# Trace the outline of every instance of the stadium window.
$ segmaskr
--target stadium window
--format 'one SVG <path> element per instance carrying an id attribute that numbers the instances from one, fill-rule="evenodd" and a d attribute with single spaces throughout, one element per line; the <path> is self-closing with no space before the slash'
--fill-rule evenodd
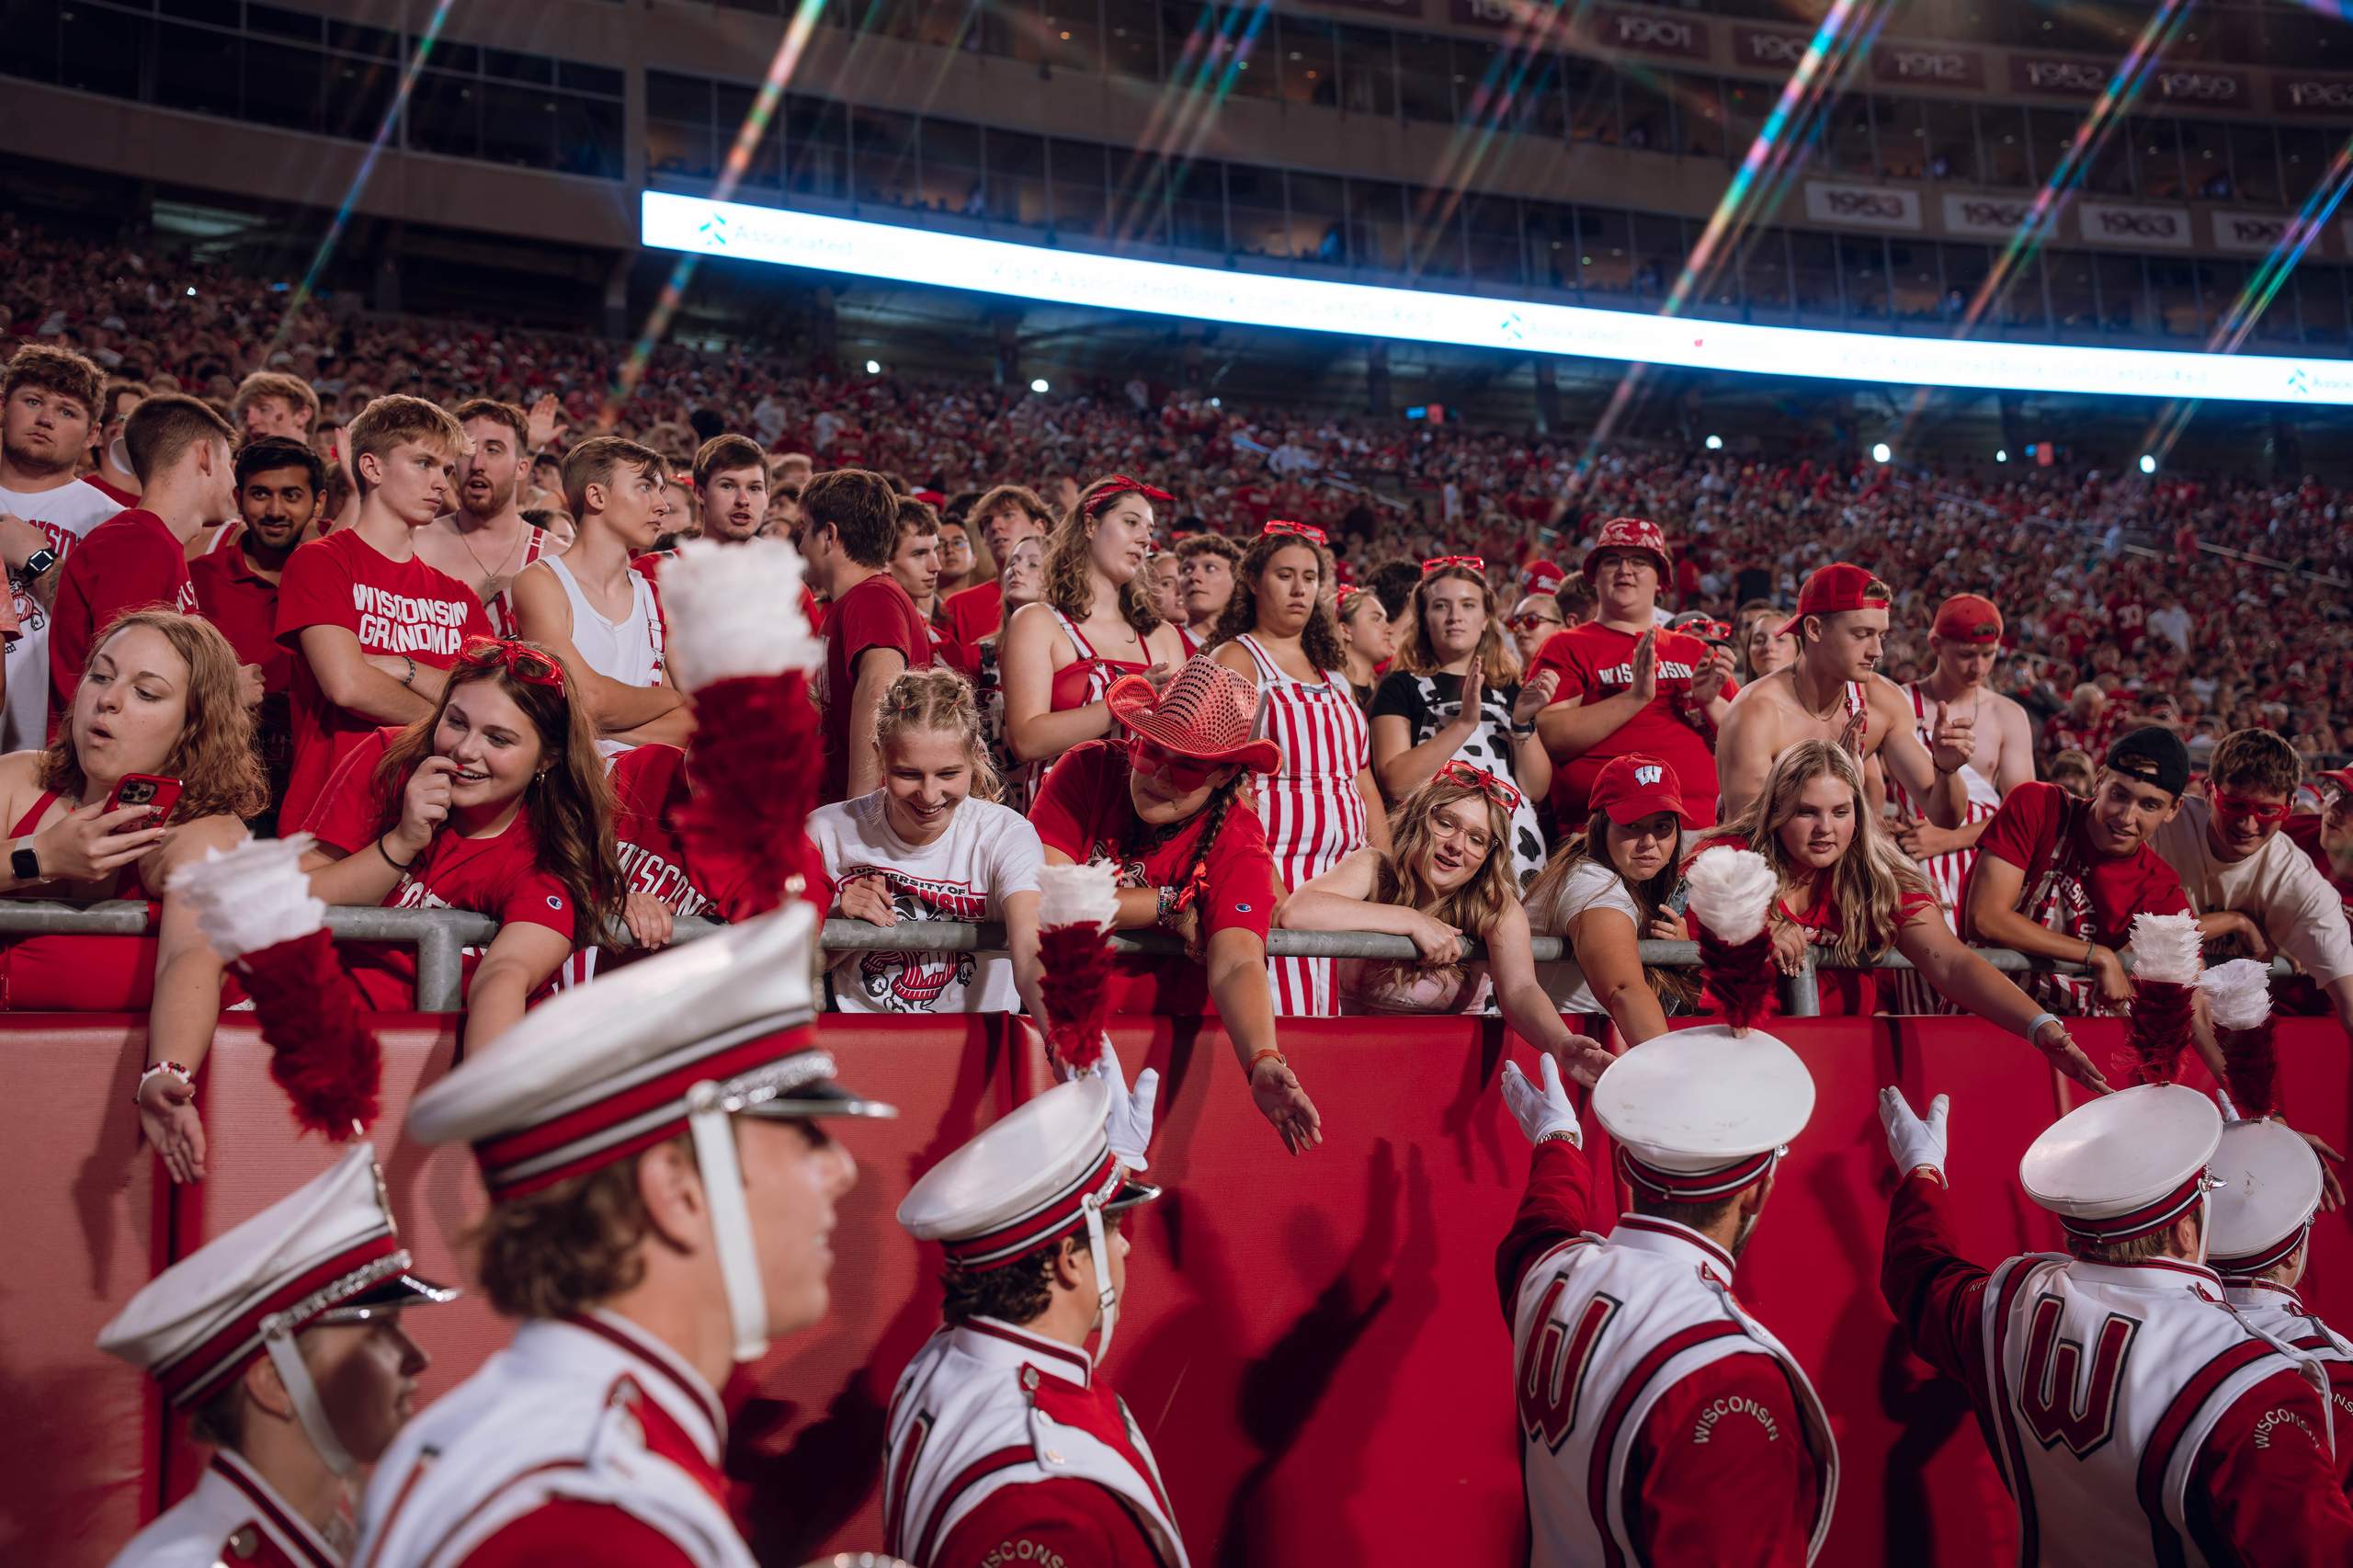
<path id="1" fill-rule="evenodd" d="M 1168 242 L 1165 160 L 1157 153 L 1113 148 L 1108 149 L 1114 241 L 1128 246 L 1165 247 Z"/>
<path id="2" fill-rule="evenodd" d="M 561 93 L 555 97 L 557 165 L 563 172 L 608 180 L 620 180 L 626 171 L 624 109 L 619 100 Z"/>
<path id="3" fill-rule="evenodd" d="M 2052 327 L 2076 336 L 2097 331 L 2100 307 L 2094 256 L 2080 251 L 2052 251 L 2045 253 L 2048 292 Z"/>
<path id="4" fill-rule="evenodd" d="M 2105 134 L 2090 153 L 2083 171 L 2082 184 L 2089 192 L 2099 195 L 2131 196 L 2136 188 L 2133 172 L 2134 138 L 2128 134 L 2130 124 L 2106 126 Z"/>
<path id="5" fill-rule="evenodd" d="M 250 0 L 245 9 L 245 28 L 250 33 L 260 33 L 316 45 L 323 40 L 323 19 L 318 14 L 290 10 Z"/>
<path id="6" fill-rule="evenodd" d="M 159 33 L 156 54 L 153 101 L 161 108 L 233 119 L 238 115 L 244 40 L 233 35 L 199 27 L 164 23 Z"/>
<path id="7" fill-rule="evenodd" d="M 1884 321 L 1889 315 L 1890 296 L 1885 243 L 1880 235 L 1848 235 L 1836 240 L 1842 293 L 1848 316 L 1874 322 Z"/>
<path id="8" fill-rule="evenodd" d="M 403 61 L 406 55 L 401 35 L 393 31 L 363 24 L 345 21 L 331 17 L 324 19 L 326 46 L 333 51 L 392 61 Z"/>
<path id="9" fill-rule="evenodd" d="M 407 146 L 414 151 L 472 158 L 480 151 L 479 108 L 475 80 L 427 70 L 418 74 L 406 107 Z"/>
<path id="10" fill-rule="evenodd" d="M 984 130 L 985 173 L 988 216 L 992 222 L 1044 230 L 1051 220 L 1046 183 L 1046 148 L 1043 137 L 990 127 Z"/>
<path id="11" fill-rule="evenodd" d="M 1870 176 L 1878 174 L 1871 98 L 1868 94 L 1851 93 L 1842 97 L 1824 111 L 1830 169 L 1838 175 Z"/>
<path id="12" fill-rule="evenodd" d="M 2095 258 L 2094 276 L 2098 297 L 2101 328 L 2109 335 L 2141 336 L 2152 335 L 2157 329 L 2141 257 L 2103 253 Z"/>
<path id="13" fill-rule="evenodd" d="M 2282 200 L 2280 153 L 2270 124 L 2243 123 L 2231 126 L 2228 131 L 2233 183 L 2237 199 L 2266 205 L 2279 205 Z"/>
<path id="14" fill-rule="evenodd" d="M 780 7 L 780 0 L 716 0 L 716 4 L 722 8 L 743 11 L 771 17 L 778 15 Z"/>
<path id="15" fill-rule="evenodd" d="M 744 128 L 752 121 L 758 91 L 750 85 L 719 82 L 713 95 L 713 145 L 722 172 Z M 780 155 L 778 127 L 772 121 L 761 129 L 738 179 L 744 187 L 775 190 L 781 186 Z"/>
<path id="16" fill-rule="evenodd" d="M 1985 104 L 1977 107 L 1978 140 L 1986 184 L 2019 188 L 2033 184 L 2033 163 L 2029 144 L 2030 131 L 2025 108 L 2010 105 Z"/>
<path id="17" fill-rule="evenodd" d="M 248 120 L 294 131 L 317 133 L 325 128 L 321 97 L 336 62 L 315 48 L 302 48 L 262 39 L 247 39 L 244 47 L 244 117 Z"/>
<path id="18" fill-rule="evenodd" d="M 1341 105 L 1344 112 L 1386 119 L 1396 114 L 1395 36 L 1386 29 L 1343 25 L 1339 28 Z"/>
<path id="19" fill-rule="evenodd" d="M 1281 14 L 1271 19 L 1269 25 L 1278 28 L 1281 55 L 1281 97 L 1288 103 L 1336 108 L 1339 103 L 1339 29 L 1336 23 L 1321 18 Z"/>
<path id="20" fill-rule="evenodd" d="M 1427 187 L 1407 187 L 1404 194 L 1407 222 L 1404 267 L 1413 278 L 1458 278 L 1465 270 L 1461 204 L 1450 191 Z"/>
<path id="21" fill-rule="evenodd" d="M 2196 199 L 2218 200 L 2234 199 L 2224 127 L 2211 123 L 2185 118 L 2177 122 L 2187 194 Z"/>
<path id="22" fill-rule="evenodd" d="M 1790 290 L 1793 306 L 1802 315 L 1831 323 L 1844 318 L 1844 306 L 1838 274 L 1838 260 L 1835 242 L 1826 234 L 1799 232 L 1789 234 Z"/>
<path id="23" fill-rule="evenodd" d="M 1881 168 L 1890 177 L 1911 180 L 1925 179 L 1927 174 L 1926 101 L 1915 98 L 1884 97 L 1878 100 L 1875 111 L 1878 134 L 1877 146 Z"/>
<path id="24" fill-rule="evenodd" d="M 918 125 L 918 156 L 925 203 L 938 210 L 972 218 L 985 217 L 983 133 L 980 127 L 961 121 L 926 118 Z"/>
<path id="25" fill-rule="evenodd" d="M 1343 178 L 1292 170 L 1288 174 L 1287 189 L 1292 255 L 1335 267 L 1345 267 L 1348 260 L 1346 240 L 1346 191 Z"/>
<path id="26" fill-rule="evenodd" d="M 1162 67 L 1159 7 L 1155 0 L 1101 0 L 1106 62 L 1108 72 L 1149 82 L 1162 79 Z M 946 6 L 935 6 L 930 9 L 946 10 Z"/>
<path id="27" fill-rule="evenodd" d="M 914 204 L 916 177 L 915 153 L 915 122 L 912 116 L 856 105 L 849 114 L 848 136 L 852 157 L 852 200 L 859 205 L 904 210 Z"/>
<path id="28" fill-rule="evenodd" d="M 354 141 L 372 142 L 396 100 L 401 72 L 397 66 L 387 61 L 331 55 L 325 59 L 323 97 L 324 127 L 328 135 Z"/>
<path id="29" fill-rule="evenodd" d="M 1221 9 L 1219 23 L 1221 76 L 1233 97 L 1270 100 L 1279 97 L 1281 84 L 1279 40 L 1273 11 L 1265 6 L 1230 5 Z"/>
<path id="30" fill-rule="evenodd" d="M 1574 248 L 1574 210 L 1565 206 L 1530 201 L 1523 203 L 1523 226 L 1526 238 L 1525 250 L 1532 287 L 1573 294 L 1576 285 Z"/>
<path id="31" fill-rule="evenodd" d="M 1521 248 L 1519 202 L 1513 197 L 1483 195 L 1467 198 L 1462 204 L 1465 243 L 1471 277 L 1479 283 L 1517 289 L 1526 284 L 1526 271 Z M 1654 220 L 1674 228 L 1674 220 Z"/>
<path id="32" fill-rule="evenodd" d="M 557 61 L 558 85 L 568 91 L 592 94 L 618 100 L 624 97 L 625 84 L 623 73 L 620 69 L 567 61 Z"/>
<path id="33" fill-rule="evenodd" d="M 233 29 L 240 28 L 242 22 L 240 0 L 161 0 L 160 10 L 167 17 Z"/>
<path id="34" fill-rule="evenodd" d="M 1351 266 L 1360 276 L 1367 271 L 1396 275 L 1405 268 L 1404 187 L 1394 182 L 1350 177 L 1347 182 L 1348 225 L 1346 237 Z"/>
<path id="35" fill-rule="evenodd" d="M 1233 249 L 1236 254 L 1289 259 L 1293 253 L 1285 206 L 1282 170 L 1232 163 L 1226 168 L 1227 214 Z"/>
<path id="36" fill-rule="evenodd" d="M 847 196 L 847 112 L 840 103 L 788 93 L 780 120 L 786 166 L 786 189 L 795 194 L 839 200 Z"/>
<path id="37" fill-rule="evenodd" d="M 63 10 L 51 0 L 0 0 L 0 38 L 8 39 L 8 49 L 0 54 L 0 74 L 50 83 L 58 77 L 60 20 Z"/>
<path id="38" fill-rule="evenodd" d="M 1929 179 L 1978 183 L 1980 162 L 1972 108 L 1968 104 L 1922 100 L 1925 170 Z"/>
<path id="39" fill-rule="evenodd" d="M 482 155 L 486 160 L 541 169 L 555 165 L 555 95 L 548 88 L 486 81 L 480 85 Z"/>
<path id="40" fill-rule="evenodd" d="M 1169 169 L 1165 174 L 1171 243 L 1179 249 L 1222 256 L 1227 251 L 1222 164 L 1212 160 L 1188 160 Z"/>
<path id="41" fill-rule="evenodd" d="M 1048 142 L 1048 166 L 1052 214 L 1051 228 L 1058 237 L 1102 239 L 1108 233 L 1109 216 L 1108 199 L 1105 180 L 1105 149 L 1101 144 L 1054 138 Z"/>
<path id="42" fill-rule="evenodd" d="M 1671 153 L 1678 148 L 1673 103 L 1659 83 L 1668 79 L 1659 74 L 1630 72 L 1622 74 L 1619 85 L 1621 128 L 1620 144 L 1630 150 Z"/>
<path id="43" fill-rule="evenodd" d="M 494 49 L 484 49 L 483 68 L 484 75 L 551 86 L 555 80 L 555 61 L 546 57 Z"/>
<path id="44" fill-rule="evenodd" d="M 1563 60 L 1564 88 L 1568 104 L 1569 130 L 1571 140 L 1615 145 L 1618 135 L 1618 77 L 1601 63 L 1580 57 L 1570 57 Z"/>
<path id="45" fill-rule="evenodd" d="M 1581 287 L 1586 293 L 1616 298 L 1631 297 L 1633 290 L 1634 265 L 1631 253 L 1631 238 L 1629 220 L 1625 213 L 1581 206 L 1578 211 L 1579 264 Z"/>
<path id="46" fill-rule="evenodd" d="M 1040 28 L 1046 58 L 1054 68 L 1100 74 L 1104 68 L 1100 19 L 1096 0 L 1048 0 Z M 1267 13 L 1260 11 L 1254 14 L 1262 17 Z"/>
<path id="47" fill-rule="evenodd" d="M 1722 83 L 1722 100 L 1724 108 L 1724 149 L 1727 159 L 1736 164 L 1745 157 L 1775 104 L 1778 93 L 1768 84 L 1728 79 Z"/>
<path id="48" fill-rule="evenodd" d="M 1426 35 L 1400 35 L 1396 41 L 1398 103 L 1405 119 L 1445 124 L 1454 123 L 1456 94 L 1455 73 L 1443 39 L 1433 39 Z"/>
<path id="49" fill-rule="evenodd" d="M 2135 189 L 2140 196 L 2174 200 L 2187 194 L 2180 158 L 2177 129 L 2173 119 L 2153 116 L 2131 118 L 2116 134 L 2131 141 L 2135 170 Z"/>
<path id="50" fill-rule="evenodd" d="M 646 173 L 702 180 L 714 177 L 718 166 L 713 146 L 711 84 L 703 79 L 649 70 L 646 74 Z"/>
<path id="51" fill-rule="evenodd" d="M 1677 76 L 1677 122 L 1682 152 L 1689 155 L 1722 159 L 1728 153 L 1722 97 L 1723 82 L 1713 76 L 1685 74 Z"/>
<path id="52" fill-rule="evenodd" d="M 1942 288 L 1936 244 L 1932 242 L 1890 239 L 1888 245 L 1890 299 L 1893 313 L 1898 322 L 1934 322 L 1941 312 Z"/>
<path id="53" fill-rule="evenodd" d="M 2042 256 L 2021 255 L 1988 320 L 2029 334 L 2049 330 Z"/>
<path id="54" fill-rule="evenodd" d="M 2314 129 L 2282 126 L 2279 131 L 2283 202 L 2300 206 L 2310 196 L 2326 172 L 2333 155 L 2335 139 Z"/>
<path id="55" fill-rule="evenodd" d="M 1743 292 L 1744 320 L 1778 321 L 1788 320 L 1792 305 L 1787 235 L 1779 229 L 1754 230 L 1742 252 L 1739 270 Z"/>
<path id="56" fill-rule="evenodd" d="M 2293 274 L 2302 333 L 2306 344 L 2340 347 L 2347 336 L 2347 268 L 2313 262 L 2301 263 Z"/>

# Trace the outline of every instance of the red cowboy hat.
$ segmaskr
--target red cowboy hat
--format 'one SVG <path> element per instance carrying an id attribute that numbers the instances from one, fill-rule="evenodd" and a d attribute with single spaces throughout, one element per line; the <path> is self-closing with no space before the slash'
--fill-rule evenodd
<path id="1" fill-rule="evenodd" d="M 1275 772 L 1282 764 L 1281 747 L 1272 739 L 1253 736 L 1258 697 L 1253 681 L 1203 653 L 1193 656 L 1165 687 L 1157 689 L 1144 675 L 1124 675 L 1111 683 L 1104 698 L 1114 718 L 1131 732 L 1142 736 L 1173 754 L 1203 762 L 1235 763 L 1260 773 Z"/>

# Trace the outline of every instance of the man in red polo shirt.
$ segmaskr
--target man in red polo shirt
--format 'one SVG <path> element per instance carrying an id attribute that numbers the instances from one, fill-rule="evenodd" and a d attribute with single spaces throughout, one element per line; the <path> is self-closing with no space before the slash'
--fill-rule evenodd
<path id="1" fill-rule="evenodd" d="M 1537 714 L 1537 730 L 1555 765 L 1552 800 L 1560 832 L 1574 832 L 1586 822 L 1587 791 L 1606 763 L 1621 755 L 1642 753 L 1662 757 L 1675 771 L 1683 799 L 1702 824 L 1714 821 L 1718 781 L 1712 739 L 1739 687 L 1731 678 L 1732 651 L 1659 626 L 1655 612 L 1661 584 L 1672 566 L 1662 531 L 1649 520 L 1620 517 L 1607 522 L 1583 565 L 1583 575 L 1596 586 L 1595 619 L 1556 632 L 1541 646 L 1527 675 L 1530 684 L 1548 670 L 1558 676 L 1555 699 Z"/>
<path id="2" fill-rule="evenodd" d="M 234 462 L 238 515 L 243 525 L 233 543 L 199 557 L 188 569 L 199 612 L 227 636 L 242 665 L 257 674 L 261 696 L 256 717 L 256 748 L 268 776 L 273 803 L 285 790 L 291 764 L 290 693 L 294 660 L 275 636 L 279 582 L 289 559 L 303 540 L 324 501 L 324 464 L 306 443 L 287 437 L 265 437 L 241 447 Z M 267 837 L 268 822 L 257 822 L 256 833 Z"/>
<path id="3" fill-rule="evenodd" d="M 2037 974 L 2029 989 L 2048 1006 L 2119 1008 L 2131 998 L 2131 986 L 2120 958 L 2135 914 L 2177 915 L 2189 909 L 2180 879 L 2151 846 L 2157 829 L 2175 816 L 2190 776 L 2187 748 L 2171 732 L 2151 726 L 2125 735 L 2109 750 L 2090 801 L 2078 800 L 2052 783 L 2027 782 L 2012 790 L 1984 831 L 1963 894 L 1963 937 L 1971 943 L 2085 964 L 2091 979 Z"/>
<path id="4" fill-rule="evenodd" d="M 827 648 L 824 687 L 819 695 L 824 712 L 825 757 L 820 804 L 857 798 L 881 786 L 881 769 L 874 726 L 882 694 L 902 672 L 931 663 L 931 635 L 912 599 L 887 568 L 898 537 L 898 497 L 883 476 L 867 470 L 843 469 L 813 476 L 801 494 L 802 518 L 793 541 L 803 557 L 809 585 L 830 602 L 823 634 Z"/>
<path id="5" fill-rule="evenodd" d="M 1000 573 L 1014 546 L 1026 538 L 1045 538 L 1052 524 L 1047 505 L 1031 490 L 1019 484 L 1001 484 L 983 494 L 967 515 L 969 521 L 979 528 Z M 1003 618 L 1001 584 L 995 578 L 949 596 L 942 603 L 948 632 L 952 641 L 966 648 L 977 647 L 983 638 L 998 632 Z"/>
<path id="6" fill-rule="evenodd" d="M 88 534 L 60 571 L 49 647 L 50 735 L 69 709 L 92 648 L 119 615 L 155 606 L 192 614 L 197 608 L 186 556 L 189 540 L 234 514 L 233 428 L 204 402 L 181 394 L 166 394 L 144 400 L 126 424 L 125 443 L 142 486 L 141 506 L 120 513 Z"/>

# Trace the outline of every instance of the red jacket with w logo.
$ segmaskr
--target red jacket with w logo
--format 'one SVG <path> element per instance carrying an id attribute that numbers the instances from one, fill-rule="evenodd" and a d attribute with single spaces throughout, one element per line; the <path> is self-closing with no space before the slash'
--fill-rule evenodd
<path id="1" fill-rule="evenodd" d="M 1951 1243 L 1942 1183 L 1915 1172 L 1897 1187 L 1882 1265 L 1882 1293 L 1922 1359 L 1966 1386 L 2019 1516 L 2021 1564 L 2260 1564 L 2267 1568 L 2353 1562 L 2353 1513 L 2336 1482 L 2333 1437 L 2324 1377 L 2310 1358 L 2258 1332 L 2225 1301 L 2220 1279 L 2208 1268 L 2169 1257 L 2115 1267 L 2044 1254 L 2013 1257 L 1990 1272 L 1966 1262 Z"/>

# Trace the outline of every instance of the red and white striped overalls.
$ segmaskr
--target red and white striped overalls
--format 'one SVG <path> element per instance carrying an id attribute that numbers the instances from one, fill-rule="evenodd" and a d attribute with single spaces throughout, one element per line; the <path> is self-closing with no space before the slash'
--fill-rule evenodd
<path id="1" fill-rule="evenodd" d="M 1368 841 L 1367 807 L 1357 778 L 1370 764 L 1368 722 L 1342 672 L 1326 671 L 1322 684 L 1302 683 L 1285 673 L 1252 635 L 1237 638 L 1255 664 L 1260 699 L 1256 733 L 1278 742 L 1284 758 L 1280 770 L 1259 778 L 1259 811 L 1276 866 L 1288 889 L 1297 889 Z M 1331 960 L 1270 959 L 1269 976 L 1277 1014 L 1331 1017 L 1335 1010 Z"/>
<path id="2" fill-rule="evenodd" d="M 1959 903 L 1977 852 L 1973 846 L 1937 855 L 1917 862 L 1949 927 L 1960 928 Z M 1908 1014 L 1956 1013 L 1961 1011 L 1938 994 L 1915 970 L 1896 972 L 1893 1011 Z M 1964 766 L 1961 777 L 1968 796 L 1962 824 L 1989 820 L 2001 803 L 1998 790 L 1972 766 Z M 1902 687 L 1914 710 L 1916 734 L 1924 747 L 1931 745 L 1934 701 L 1915 684 Z M 1901 814 L 1925 821 L 1923 807 L 1891 776 L 1885 780 L 1889 801 Z"/>
<path id="3" fill-rule="evenodd" d="M 504 640 L 513 640 L 520 635 L 512 597 L 513 576 L 484 605 L 484 611 L 495 636 Z M 527 532 L 522 559 L 517 569 L 516 576 L 546 553 L 547 532 L 536 528 L 529 528 Z"/>

